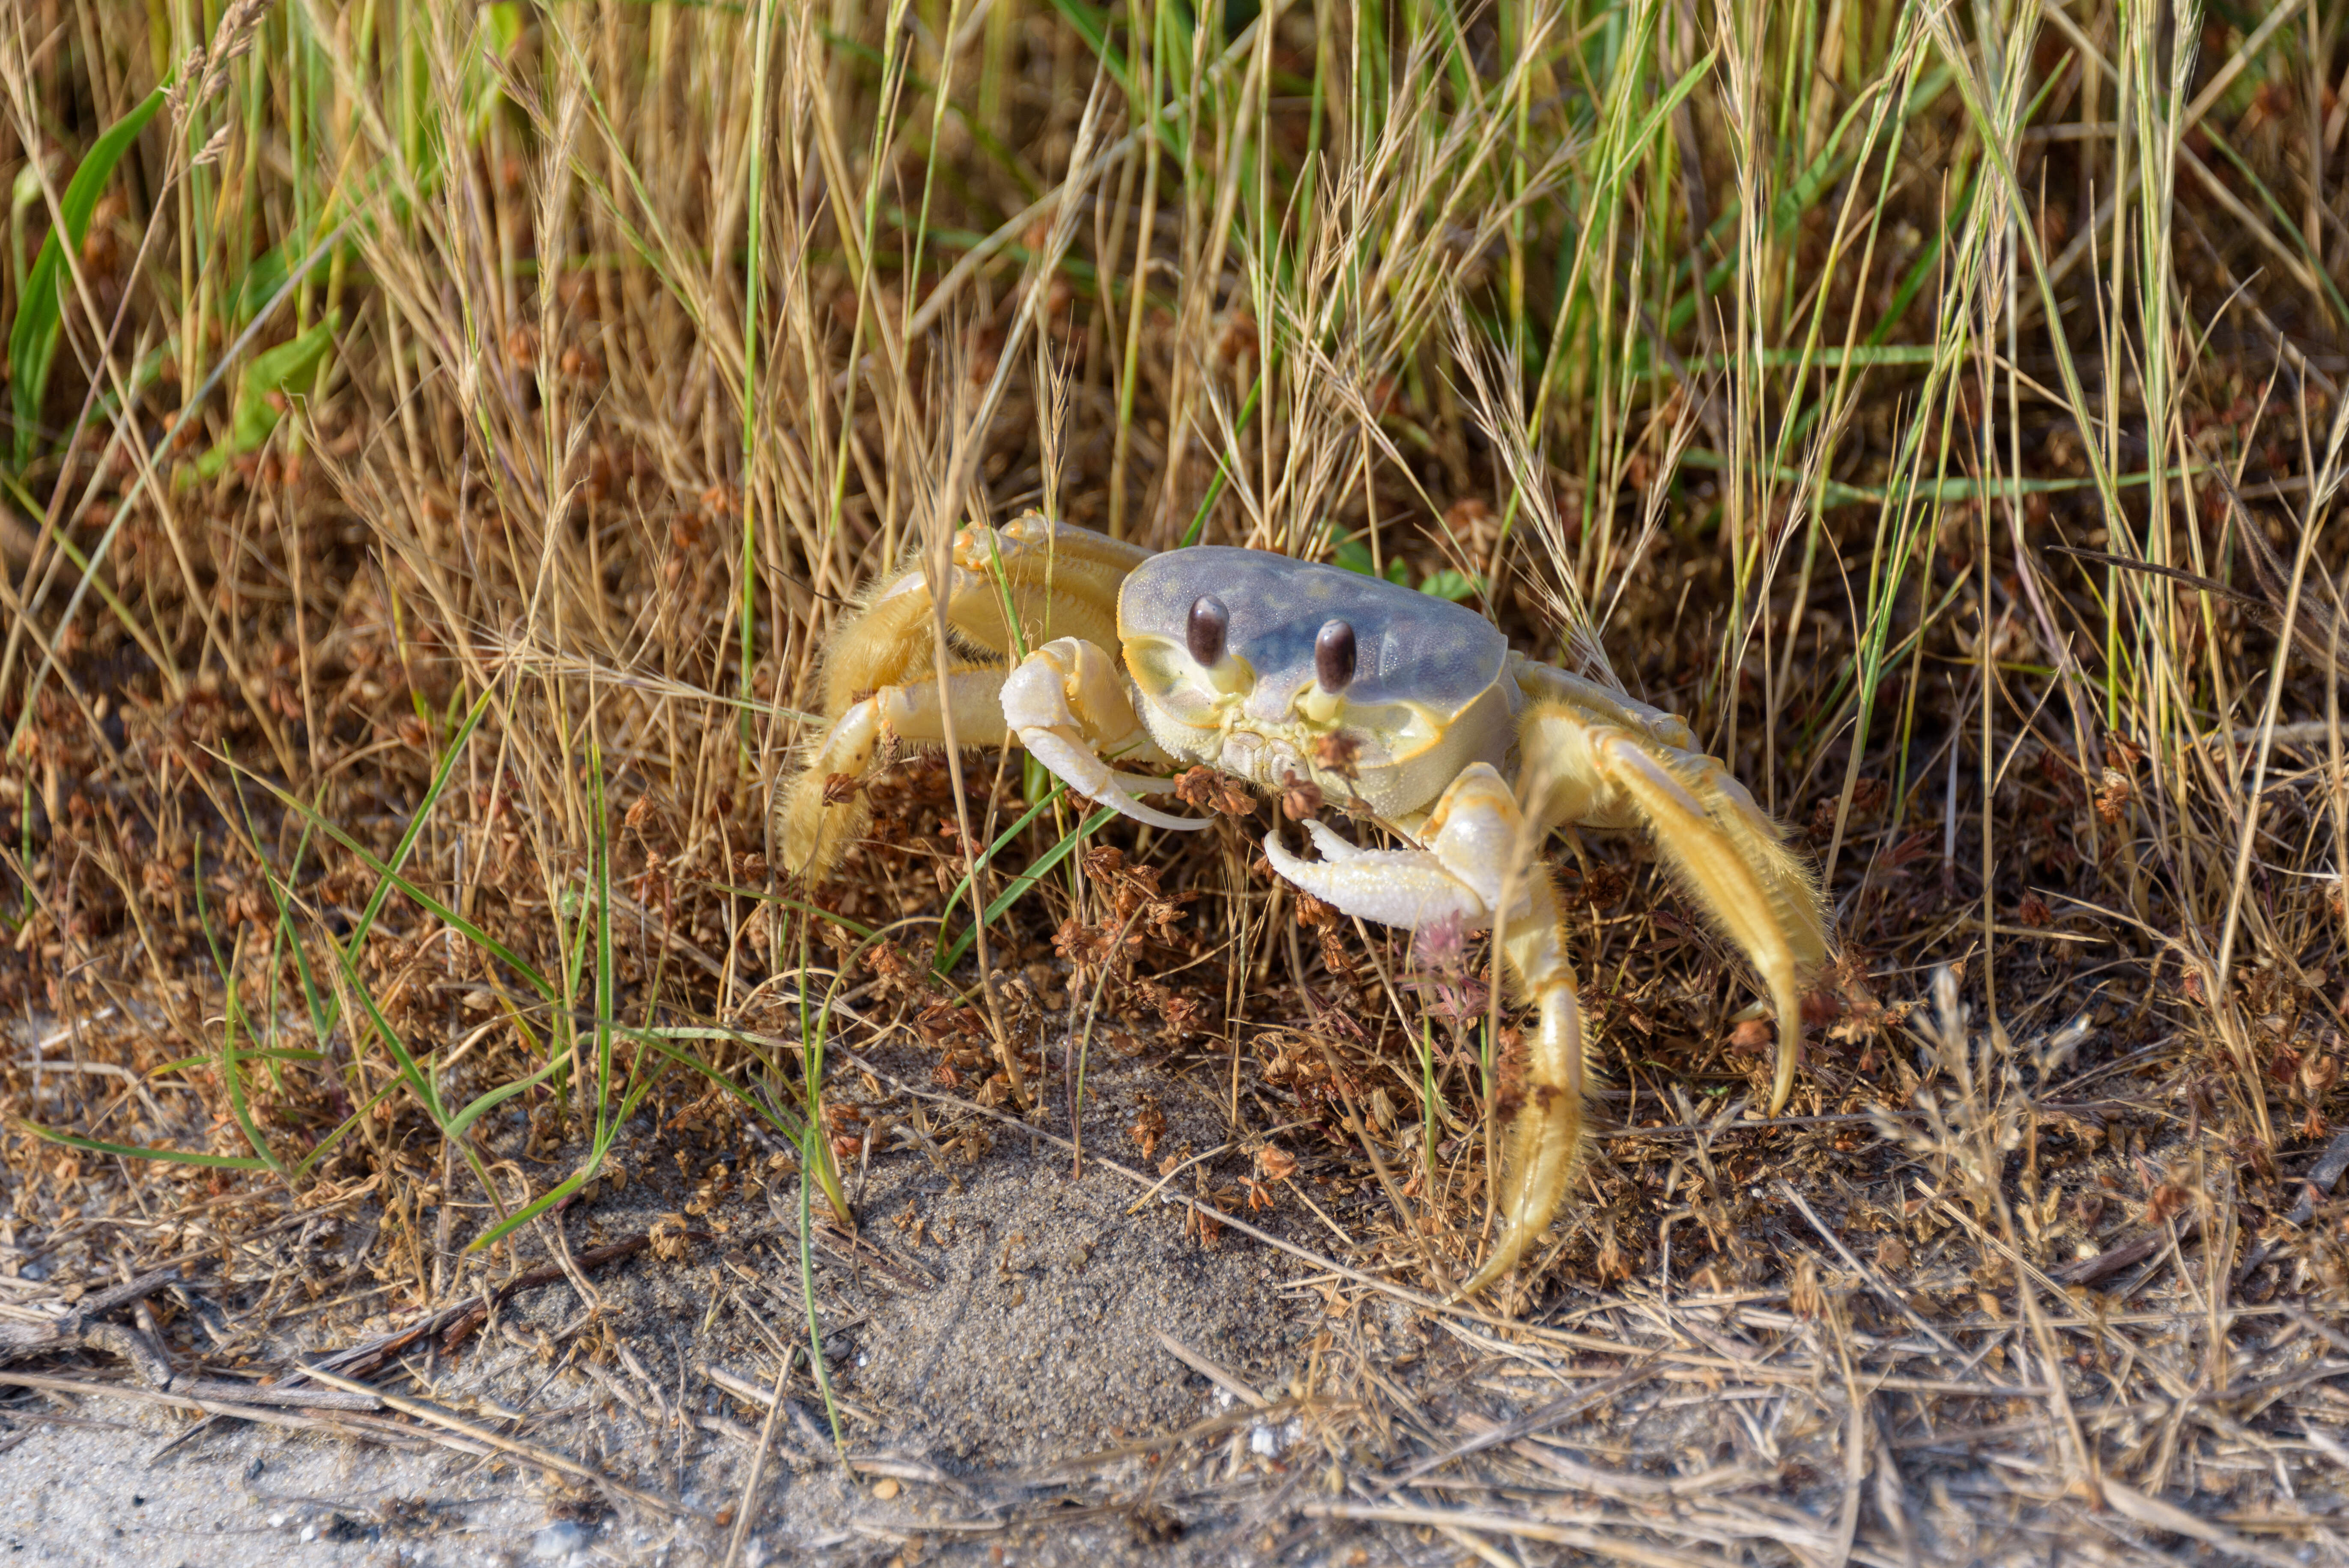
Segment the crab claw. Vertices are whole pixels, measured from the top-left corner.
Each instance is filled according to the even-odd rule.
[[[1048,769],[1077,792],[1135,820],[1172,830],[1194,830],[1209,826],[1209,820],[1181,818],[1154,808],[1134,798],[1133,790],[1167,788],[1167,781],[1116,772],[1061,730],[1035,727],[1018,730],[1021,744]]]
[[[1366,851],[1350,843],[1317,820],[1303,824],[1322,859],[1309,861],[1289,853],[1276,833],[1267,833],[1263,845],[1269,863],[1283,879],[1349,915],[1413,932],[1454,919],[1464,932],[1482,929],[1491,923],[1492,908],[1484,895],[1447,870],[1438,855],[1426,850]]]
[[[1180,818],[1142,803],[1138,794],[1170,792],[1172,781],[1114,770],[1096,751],[1095,745],[1116,751],[1156,752],[1125,694],[1110,656],[1091,642],[1062,637],[1036,649],[1003,681],[1001,699],[1006,728],[1036,759],[1076,791],[1136,820],[1171,830],[1194,830],[1208,826],[1211,820]]]
[[[1456,917],[1469,932],[1516,920],[1526,912],[1531,892],[1520,852],[1524,824],[1510,789],[1496,770],[1480,762],[1463,771],[1425,823],[1426,848],[1370,851],[1349,843],[1317,820],[1303,824],[1323,859],[1309,862],[1289,853],[1269,834],[1265,845],[1268,861],[1285,879],[1350,915],[1413,932]]]

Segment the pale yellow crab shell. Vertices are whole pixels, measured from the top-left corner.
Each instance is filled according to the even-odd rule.
[[[1205,546],[1164,552],[1141,563],[1125,578],[1118,602],[1118,630],[1139,711],[1156,742],[1173,757],[1207,765],[1278,790],[1292,775],[1316,782],[1333,804],[1357,799],[1376,816],[1399,822],[1426,810],[1469,765],[1481,760],[1507,769],[1517,696],[1506,640],[1490,622],[1463,606],[1356,573],[1266,552]],[[1305,700],[1315,688],[1314,644],[1319,630],[1330,619],[1345,619],[1356,634],[1356,675],[1328,717],[1313,717]],[[1193,603],[1212,593],[1228,612],[1227,656],[1213,670],[1192,658],[1185,634]],[[1323,766],[1321,738],[1340,731],[1356,744],[1351,780]]]

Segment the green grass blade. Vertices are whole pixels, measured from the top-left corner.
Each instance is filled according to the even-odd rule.
[[[26,1119],[16,1124],[27,1131],[48,1141],[88,1152],[127,1159],[134,1159],[210,1168],[257,1171],[273,1170],[272,1163],[258,1157],[222,1155],[192,1150],[118,1144],[55,1130]]]
[[[820,1164],[823,1132],[820,1125],[810,1125],[802,1141],[799,1226],[799,1248],[802,1271],[801,1292],[806,1313],[812,1370],[824,1404],[836,1449],[844,1452],[844,1443],[823,1351],[812,1270],[812,1171],[828,1167]]]
[[[384,879],[381,892],[398,891],[510,967],[549,1001],[556,1000],[555,989],[536,969],[498,940],[394,869],[393,863],[379,860],[357,841],[321,816],[312,813],[285,791],[274,791],[290,805],[310,815],[314,822]],[[371,919],[354,931],[350,944],[356,946],[364,935]]]
[[[949,895],[939,918],[940,933],[933,955],[933,969],[942,975],[952,966],[945,962],[945,921],[950,918],[963,899],[971,892],[974,877],[1002,850],[1065,793],[1065,786],[1055,779],[1051,789],[999,834],[966,873]],[[867,938],[874,934],[841,919],[840,923]]]
[[[516,1096],[545,1081],[564,1067],[564,1059],[557,1055],[526,1076],[483,1093],[462,1108],[448,1123],[446,1130],[450,1137],[460,1137],[482,1116]]]
[[[589,762],[590,808],[593,827],[595,880],[595,993],[596,1136],[600,1143],[608,1140],[612,1130],[605,1120],[610,1109],[612,1030],[616,1004],[616,980],[611,919],[611,852],[600,747],[591,745]]]
[[[1102,807],[1056,844],[1025,872],[1015,877],[1000,894],[986,907],[978,923],[967,929],[949,948],[936,972],[942,975],[951,972],[974,944],[978,925],[998,920],[1030,888],[1073,851],[1084,840],[1117,815],[1112,808]]]
[[[399,892],[512,968],[548,1001],[558,1000],[556,987],[520,955],[399,872],[430,813],[449,786],[463,747],[485,713],[489,694],[485,692],[460,727],[390,860],[380,859],[341,828],[286,789],[230,760],[230,765],[262,785],[285,805],[357,857],[381,879],[351,934],[348,944],[354,948],[363,943],[389,892]],[[325,1034],[339,1019],[335,1002],[326,1002]]]
[[[271,1047],[240,1052],[240,1059],[286,1062],[317,1061],[326,1059],[324,1052],[302,1047]],[[217,1058],[213,1053],[206,1053],[176,1059],[148,1069],[140,1075],[146,1080],[152,1081],[167,1075],[213,1063]]]
[[[524,1224],[544,1213],[580,1190],[599,1167],[603,1150],[599,1149],[580,1167],[546,1192],[485,1231],[467,1245],[467,1252],[477,1252],[492,1246]]]
[[[626,1123],[653,1086],[657,1075],[647,1075],[632,1083],[619,1110],[579,1168],[545,1193],[482,1233],[467,1245],[467,1252],[477,1252],[491,1246],[575,1193],[599,1171],[618,1127]]]
[[[842,914],[797,900],[726,882],[719,882],[707,884],[717,890],[735,896],[792,909],[814,918],[819,918],[838,925],[860,938],[869,939],[876,934],[874,930]]]
[[[276,915],[277,929],[285,946],[293,954],[315,1038],[323,1044],[332,1028],[332,1016],[295,927],[289,894],[292,880],[296,874],[311,842],[312,828],[305,823],[286,874],[282,880],[269,865],[259,833],[242,788],[236,789],[236,800],[244,827],[246,847],[262,868]]]
[[[295,1178],[304,1176],[349,1133],[360,1125],[364,1119],[387,1099],[403,1086],[402,1078],[395,1077],[387,1080],[305,1156],[294,1168]]]
[[[1181,541],[1182,547],[1193,545],[1198,541],[1214,509],[1230,481],[1230,473],[1218,452],[1216,458],[1217,470]],[[1237,428],[1245,428],[1255,417],[1264,388],[1264,375],[1259,369],[1235,422]]]
[[[796,1142],[806,1124],[794,1122],[781,1111],[769,1107],[760,1098],[744,1089],[706,1062],[669,1043],[673,1038],[720,1038],[750,1044],[759,1037],[720,1028],[683,1028],[639,1029],[615,1024],[615,1032],[622,1037],[639,1041],[673,1062],[704,1077],[712,1086]]]
[[[235,964],[223,956],[212,925],[203,891],[202,833],[193,838],[192,880],[200,927],[224,985],[223,1034],[217,1062],[233,1117],[246,1140],[269,1169],[283,1178],[287,1172],[253,1121],[246,1100],[235,1034],[244,1015],[239,1000]]]
[[[1107,14],[1081,0],[1052,0],[1053,6],[1071,26],[1127,98],[1132,100],[1133,94],[1129,67],[1124,56],[1110,42]]]
[[[40,412],[62,330],[63,292],[68,280],[59,232],[54,228],[45,241],[30,271],[10,336],[9,359],[16,430],[15,466],[21,470],[33,458]],[[98,139],[74,173],[59,201],[64,242],[81,248],[101,193],[123,157],[165,101],[166,88],[158,87]]]
[[[347,947],[328,934],[326,939],[346,979],[367,1014],[370,1025],[393,1055],[402,1075],[436,1126],[446,1129],[447,1119],[442,1115],[433,1085],[398,1035],[377,1006]]]
[[[380,861],[316,810],[269,780],[253,773],[227,757],[220,758],[269,790],[283,802],[343,844],[387,877],[404,865],[431,811],[448,788],[468,740],[486,715],[492,691],[484,690],[454,734],[430,783],[388,861]],[[378,884],[352,933],[352,944],[363,942],[394,886],[387,882]],[[404,885],[398,891],[411,891]]]

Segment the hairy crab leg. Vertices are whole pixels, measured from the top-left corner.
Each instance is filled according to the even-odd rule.
[[[1528,875],[1529,909],[1503,926],[1502,951],[1522,993],[1538,1005],[1538,1025],[1529,1044],[1525,1103],[1511,1122],[1505,1147],[1499,1203],[1506,1227],[1495,1250],[1461,1288],[1463,1297],[1482,1291],[1515,1266],[1548,1226],[1574,1178],[1583,1155],[1585,1039],[1572,971],[1566,959],[1560,922],[1547,867],[1537,862]]]
[[[885,734],[916,743],[999,747],[1013,742],[1000,698],[1009,670],[992,663],[957,659],[940,678],[936,666],[941,612],[952,644],[1009,659],[1019,648],[1057,628],[1063,634],[1115,640],[1117,596],[1123,579],[1150,552],[1030,514],[998,529],[977,523],[956,531],[942,582],[913,555],[868,588],[829,637],[820,682],[824,727],[808,740],[802,769],[778,790],[773,811],[786,866],[819,879],[834,866],[843,849],[864,831],[870,813],[861,796],[829,800],[833,778],[864,771]]]
[[[943,686],[936,681],[886,686],[851,705],[832,726],[802,770],[786,788],[780,814],[785,864],[794,872],[819,875],[836,862],[843,849],[863,832],[869,812],[861,794],[839,802],[826,801],[828,780],[838,775],[859,776],[869,767],[885,732],[911,742],[938,744],[946,739],[949,714],[957,744],[1000,747],[1008,742],[1001,695],[1007,674],[1001,668],[967,665],[950,672]]]
[[[1520,724],[1526,769],[1545,804],[1538,820],[1643,829],[1697,902],[1758,969],[1775,1010],[1778,1034],[1770,1111],[1777,1115],[1789,1098],[1802,1031],[1801,978],[1826,960],[1826,941],[1818,899],[1800,864],[1745,789],[1714,759],[1598,719],[1569,702],[1543,703]]]
[[[1507,1131],[1497,1201],[1505,1227],[1493,1253],[1462,1287],[1462,1295],[1483,1290],[1516,1264],[1549,1226],[1578,1167],[1584,1138],[1584,1042],[1579,1008],[1548,871],[1531,855],[1531,830],[1506,783],[1490,765],[1478,763],[1461,773],[1426,820],[1424,850],[1374,851],[1354,848],[1316,821],[1306,825],[1323,859],[1310,862],[1290,853],[1269,833],[1264,843],[1268,861],[1286,880],[1351,915],[1411,931],[1461,918],[1470,930],[1498,923],[1501,954],[1520,993],[1538,1008],[1539,1022],[1528,1047],[1525,1098]]]
[[[1753,834],[1733,835],[1722,828],[1719,812],[1709,811],[1654,758],[1626,735],[1604,739],[1596,749],[1613,765],[1616,784],[1640,807],[1655,838],[1702,904],[1758,969],[1776,1011],[1777,1040],[1770,1112],[1777,1115],[1788,1099],[1803,1028],[1799,971],[1825,958],[1814,908],[1807,922],[1789,921],[1791,900],[1768,862],[1757,862]],[[1767,843],[1784,856],[1773,834]]]

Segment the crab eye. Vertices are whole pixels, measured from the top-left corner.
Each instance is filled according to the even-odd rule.
[[[1350,624],[1341,619],[1331,619],[1321,625],[1315,641],[1315,666],[1318,684],[1324,691],[1334,694],[1342,691],[1354,678],[1357,649],[1355,634]]]
[[[1194,660],[1202,666],[1213,667],[1225,655],[1229,619],[1227,609],[1221,601],[1213,595],[1201,595],[1190,608],[1186,631],[1187,648]]]

